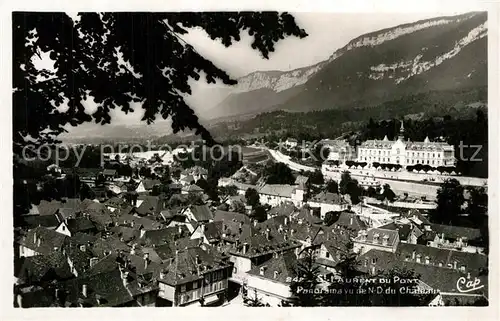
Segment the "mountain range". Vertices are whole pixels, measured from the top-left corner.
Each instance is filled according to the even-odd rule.
[[[207,109],[205,118],[214,120],[218,118],[257,114],[277,110],[300,112],[329,109],[346,109],[373,106],[412,94],[473,88],[487,86],[487,13],[473,12],[456,16],[433,18],[382,30],[363,35],[354,39],[331,55],[328,59],[311,66],[289,71],[257,71],[239,79],[237,86],[228,90],[226,98]]]
[[[487,87],[487,12],[472,12],[466,14],[428,19],[381,30],[359,36],[334,52],[329,58],[314,65],[288,71],[256,71],[238,79],[238,85],[231,87],[213,87],[196,99],[202,100],[204,105],[203,114],[199,115],[203,123],[210,127],[219,122],[250,119],[260,114],[277,111],[294,112],[305,112],[325,110],[336,110],[340,112],[358,109],[366,110],[376,106],[380,109],[385,109],[385,105],[391,106],[391,112],[383,112],[388,117],[399,108],[406,114],[413,114],[414,99],[422,100],[422,104],[437,101],[442,93],[444,105],[455,108],[477,102],[486,103]],[[94,136],[123,139],[167,135],[172,132],[168,123],[162,122],[152,125],[108,125],[93,129],[76,127],[66,137],[83,137]],[[407,100],[413,102],[407,106],[398,106]],[[362,111],[358,118],[363,119]],[[417,113],[430,107],[426,106]]]

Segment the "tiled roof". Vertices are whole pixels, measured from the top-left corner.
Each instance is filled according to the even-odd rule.
[[[468,240],[475,240],[481,238],[481,233],[479,229],[463,227],[448,225],[435,224],[431,224],[431,229],[439,235],[444,234],[444,239],[454,239],[465,238]]]
[[[401,224],[394,222],[392,222],[385,225],[379,227],[379,228],[396,231],[398,232],[400,240],[407,240],[409,236],[412,229],[412,225],[410,224]]]
[[[282,255],[278,255],[263,263],[251,269],[247,274],[253,275],[270,280],[277,282],[286,284],[290,284],[292,279],[297,276],[297,272],[299,268],[298,260],[293,252],[289,252]]]
[[[42,200],[39,205],[37,205],[40,215],[54,215],[61,206],[61,202],[53,200],[49,202],[49,201]]]
[[[51,228],[55,228],[60,224],[58,218],[54,215],[39,215],[35,216],[26,216],[22,217],[22,220],[21,225],[26,228],[30,229],[41,226],[42,227]]]
[[[267,184],[263,186],[258,190],[259,194],[263,194],[267,195],[283,197],[287,198],[291,198],[291,196],[294,192],[296,187],[292,185]]]
[[[283,202],[283,203],[270,209],[268,213],[269,216],[290,216],[297,210],[292,202]]]
[[[399,235],[397,231],[390,230],[379,228],[372,228],[366,231],[364,230],[359,231],[358,235],[355,239],[356,242],[371,244],[375,244],[384,246],[391,247],[398,241]],[[383,243],[385,239],[387,242],[385,246]],[[366,238],[363,240],[363,236]]]
[[[194,177],[192,175],[188,175],[179,180],[181,181],[189,183],[194,181]]]
[[[124,242],[128,243],[134,240],[139,238],[140,234],[140,231],[136,228],[129,227],[125,226],[115,226],[110,229],[111,232],[117,237],[121,239],[123,239]]]
[[[115,253],[119,251],[130,251],[130,247],[123,242],[117,237],[108,237],[104,239],[102,238],[97,239],[92,245],[91,250],[94,256],[101,258],[111,253]]]
[[[478,271],[488,266],[488,257],[481,254],[464,252],[452,250],[430,247],[423,245],[404,243],[400,243],[396,252],[401,261],[408,259],[411,261],[415,250],[415,255],[420,255],[423,263],[428,256],[431,265],[439,265],[440,262],[443,267],[448,267],[449,263],[453,266],[456,261],[457,269],[464,265],[468,271]]]
[[[107,207],[103,204],[94,202],[94,203],[88,205],[86,209],[83,212],[89,215],[90,220],[97,224],[98,226],[102,227],[107,225],[113,222],[113,220],[111,216],[111,213]]]
[[[190,235],[189,231],[185,225],[178,225],[180,226],[169,227],[160,229],[152,230],[147,230],[141,238],[141,243],[147,246],[155,245],[156,246],[172,242],[176,240]]]
[[[429,286],[442,292],[457,293],[457,282],[460,277],[466,277],[468,272],[473,279],[477,277],[482,280],[481,284],[487,285],[488,283],[484,276],[476,270],[469,272],[467,269],[465,273],[455,269],[449,268],[445,265],[441,267],[433,264],[432,256],[430,259],[430,264],[425,264],[425,256],[420,263],[413,261],[407,261],[397,253],[391,253],[386,251],[371,249],[366,253],[359,257],[359,264],[358,269],[367,272],[372,266],[376,266],[376,271],[386,271],[393,268],[406,269],[413,271],[422,282]]]
[[[252,223],[251,222],[251,220],[247,215],[235,212],[224,211],[220,210],[216,210],[214,214],[214,221],[222,221],[227,222],[231,221],[242,222],[246,224]]]
[[[20,240],[20,243],[26,247],[33,250],[38,253],[44,255],[49,254],[56,250],[60,251],[67,243],[69,239],[67,236],[50,229],[47,229],[42,227],[38,227],[30,230],[26,233],[25,237]]]
[[[114,175],[112,176],[116,175],[117,171],[114,169],[104,169],[103,174],[104,175]]]
[[[308,207],[309,206],[304,206],[297,212],[293,215],[294,220],[301,222],[299,221],[301,221],[305,223],[314,224],[320,224],[323,222],[322,219],[312,214],[312,208]]]
[[[172,262],[168,267],[164,269],[164,274],[160,277],[159,281],[172,285],[202,279],[204,273],[216,270],[227,269],[229,265],[218,260],[212,255],[208,253],[199,247],[193,247],[178,251],[175,255]],[[197,264],[197,257],[200,262],[200,264]]]
[[[66,224],[69,230],[73,235],[73,233],[82,232],[86,232],[96,230],[96,228],[92,221],[90,219],[83,217],[79,217],[72,219],[68,219]]]
[[[183,191],[190,192],[203,192],[203,189],[198,186],[194,184],[190,185],[189,185],[182,188]]]
[[[365,223],[359,218],[359,216],[352,212],[345,211],[341,211],[339,215],[339,218],[335,221],[334,225],[342,226],[342,227],[346,228],[355,232],[366,229],[367,227]]]
[[[46,255],[39,255],[28,257],[22,257],[20,260],[19,268],[15,270],[15,276],[25,281],[30,284],[42,282],[49,282],[55,280],[59,281],[68,279],[73,277],[66,259],[61,252],[52,252]]]
[[[157,196],[145,196],[143,201],[140,205],[136,210],[136,212],[140,215],[156,215],[160,213],[163,208],[163,204],[164,200]]]
[[[82,245],[90,243],[94,243],[97,239],[99,237],[92,235],[86,233],[78,232],[74,234],[73,234],[70,239],[70,243],[73,245]]]
[[[338,205],[347,203],[341,196],[340,194],[327,192],[324,191],[312,197],[311,200],[313,202],[323,203],[330,204],[338,204]]]
[[[196,221],[200,222],[204,222],[208,221],[213,220],[213,215],[210,209],[207,205],[191,205],[190,209]]]
[[[90,266],[90,260],[93,256],[90,250],[85,246],[84,250],[83,250],[76,246],[70,246],[65,249],[65,254],[71,261],[75,270],[80,274],[87,270]]]

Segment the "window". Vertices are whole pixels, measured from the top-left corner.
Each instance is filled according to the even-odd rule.
[[[429,164],[429,160],[428,159],[426,163]]]
[[[329,252],[326,252],[326,256],[325,254],[326,258],[327,258],[331,257],[330,256]]]
[[[376,264],[376,258],[372,258],[372,264]]]
[[[198,287],[198,281],[194,281],[196,282],[193,282],[193,289],[197,289]]]
[[[186,292],[186,285],[181,285],[180,290],[181,293]]]
[[[236,274],[237,272],[237,268],[235,265],[233,268],[233,273]]]

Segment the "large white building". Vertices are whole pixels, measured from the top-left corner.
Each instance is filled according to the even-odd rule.
[[[419,164],[435,167],[443,166],[448,167],[452,167],[456,165],[456,160],[454,156],[454,146],[448,144],[443,142],[431,142],[428,137],[422,142],[413,142],[409,140],[405,141],[404,134],[404,126],[402,121],[399,135],[397,139],[392,141],[385,136],[383,140],[369,140],[364,142],[358,147],[357,162],[366,162],[371,165],[375,162],[383,164],[398,164],[404,167]]]

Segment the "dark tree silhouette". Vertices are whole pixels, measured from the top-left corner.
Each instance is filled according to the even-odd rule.
[[[209,84],[221,79],[224,84],[235,85],[236,80],[202,56],[189,44],[178,36],[187,33],[187,28],[198,27],[206,31],[211,38],[220,41],[227,47],[239,41],[241,32],[247,30],[253,39],[251,46],[267,59],[278,41],[288,36],[307,37],[306,32],[298,27],[293,16],[287,13],[267,12],[146,13],[140,12],[79,13],[75,20],[65,13],[24,13],[14,12],[13,17],[13,116],[14,152],[19,156],[28,136],[37,139],[37,143],[54,142],[54,135],[65,131],[63,126],[67,124],[74,126],[93,120],[97,123],[106,124],[111,122],[110,109],[120,108],[124,113],[132,112],[131,102],[141,102],[145,112],[142,120],[148,123],[154,122],[158,114],[165,119],[171,116],[174,133],[186,129],[192,129],[209,143],[213,141],[211,135],[199,122],[197,117],[183,98],[183,94],[192,94],[188,83],[189,77],[200,80],[200,72],[204,72]],[[46,70],[38,71],[30,58],[43,53],[50,53],[50,58],[55,61],[55,71]],[[99,108],[91,115],[86,113],[81,101],[92,96]],[[57,110],[67,99],[68,109],[64,111]],[[126,66],[118,57],[131,65]]]
[[[330,180],[326,185],[326,191],[332,193],[338,193],[339,191],[339,187],[337,182],[333,180]]]
[[[388,200],[388,201],[392,202],[395,200],[396,194],[392,190],[389,184],[384,184],[383,189],[383,191],[382,196],[384,200]]]
[[[294,306],[307,306],[309,307],[321,305],[323,299],[321,294],[315,291],[320,283],[319,274],[319,266],[315,262],[313,249],[309,248],[305,250],[303,259],[298,260],[295,272],[296,276],[292,278],[292,282],[290,284],[290,290],[294,298]]]
[[[252,188],[248,188],[246,192],[245,193],[245,197],[247,204],[248,205],[252,206],[256,206],[260,205],[260,199],[259,194],[256,190]]]
[[[266,182],[269,184],[293,184],[295,180],[291,169],[286,165],[282,163],[275,163],[270,166],[265,168],[264,175],[267,177]]]
[[[465,201],[464,194],[464,188],[457,179],[448,179],[443,182],[437,192],[437,207],[431,214],[431,218],[434,222],[442,224],[452,224],[457,218],[459,214],[461,214],[462,210],[461,208]]]

